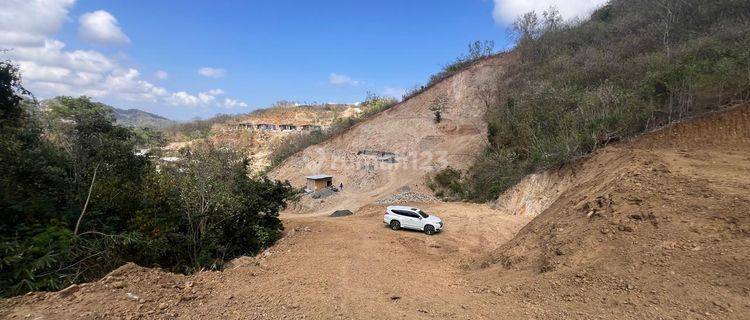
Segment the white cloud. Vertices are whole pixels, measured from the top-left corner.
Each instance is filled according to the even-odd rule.
[[[214,96],[219,95],[223,95],[224,93],[225,92],[221,89],[211,89],[206,93]]]
[[[116,63],[97,51],[79,50],[68,51],[64,50],[65,44],[60,41],[52,39],[48,39],[43,42],[41,46],[15,46],[7,53],[12,59],[22,61],[33,61],[41,65],[45,65],[66,68],[79,71],[96,72],[104,72],[116,68]]]
[[[47,98],[59,95],[84,95],[116,102],[143,102],[166,103],[177,105],[224,106],[247,106],[243,102],[227,98],[220,101],[218,97],[225,94],[222,89],[213,89],[193,95],[185,91],[172,93],[143,79],[138,70],[121,64],[119,59],[110,57],[98,51],[67,49],[65,43],[54,38],[64,23],[71,21],[67,15],[75,0],[5,0],[0,7],[0,49],[10,49],[0,53],[0,60],[9,59],[19,66],[25,87],[30,90],[39,98]],[[98,14],[105,17],[105,28],[100,29],[99,40],[115,40],[122,41],[127,38],[120,30],[115,19]],[[81,18],[81,25],[94,26],[97,19],[92,20],[90,15],[87,19]],[[153,75],[158,79],[166,79],[169,74],[160,70]]]
[[[76,0],[4,0],[0,8],[0,43],[4,46],[16,46],[20,45],[27,46],[43,44],[46,38],[58,32],[64,22],[68,20],[68,11]]]
[[[83,14],[79,20],[79,27],[78,31],[81,38],[92,43],[107,45],[114,44],[126,44],[130,43],[130,40],[121,29],[116,18],[106,11],[99,10],[92,12]]]
[[[184,91],[174,93],[166,99],[168,103],[174,106],[187,106],[191,107],[202,106],[216,106],[229,108],[240,107],[247,107],[247,104],[241,101],[229,98],[225,98],[221,101],[218,100],[220,96],[224,95],[225,92],[221,89],[212,89],[194,95]]]
[[[166,71],[160,70],[159,70],[155,72],[154,75],[155,78],[160,80],[164,80],[168,79],[169,75]]]
[[[553,6],[559,10],[563,18],[567,20],[577,18],[584,18],[596,9],[609,1],[607,0],[537,0],[533,1],[525,0],[494,0],[495,5],[493,12],[493,17],[496,23],[501,24],[511,24],[520,16],[528,12],[533,11],[540,13],[548,9]]]
[[[158,87],[144,80],[140,79],[140,73],[135,69],[130,68],[126,70],[122,69],[118,69],[109,74],[106,78],[103,84],[103,90],[107,90],[116,93],[119,99],[130,101],[150,101],[155,102],[159,98],[167,94],[166,89]]]
[[[198,69],[198,73],[203,76],[211,78],[220,78],[225,76],[226,74],[226,70],[219,68],[205,67]]]
[[[223,107],[228,108],[247,107],[249,106],[244,102],[233,99],[227,98],[225,98],[223,102],[220,105]]]
[[[344,85],[348,85],[355,86],[359,84],[359,81],[354,80],[350,77],[346,75],[342,74],[331,73],[329,77],[329,82],[334,85],[340,86]]]
[[[175,92],[166,100],[171,104],[175,106],[197,106],[200,102],[199,98],[188,93],[184,91]]]
[[[65,44],[57,40],[47,38],[41,46],[21,46],[15,47],[6,54],[11,60],[18,64],[26,87],[40,97],[60,95],[86,95],[98,98],[112,98],[127,101],[156,101],[160,97],[166,95],[166,90],[156,86],[140,78],[140,73],[136,69],[124,67],[97,51],[79,50],[65,51]]]
[[[215,96],[205,92],[201,92],[199,93],[198,94],[198,99],[204,104],[209,104],[215,100],[216,98]]]

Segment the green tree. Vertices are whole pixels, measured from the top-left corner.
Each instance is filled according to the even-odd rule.
[[[182,273],[202,268],[220,269],[223,261],[245,254],[252,254],[274,243],[281,234],[283,227],[277,215],[296,194],[296,190],[287,182],[272,181],[264,178],[249,178],[248,173],[249,162],[239,152],[209,143],[202,143],[183,150],[180,162],[163,166],[161,171],[155,174],[147,196],[147,203],[160,203],[169,205],[141,212],[141,224],[153,227],[166,242],[172,242],[168,256],[179,258],[171,262]]]
[[[51,272],[60,261],[64,260],[70,243],[71,234],[56,212],[65,210],[64,202],[57,197],[60,193],[57,188],[64,180],[64,175],[59,167],[61,158],[52,147],[42,139],[40,126],[33,116],[33,108],[36,102],[22,86],[17,67],[10,62],[0,62],[0,212],[3,216],[0,220],[0,296],[47,288],[56,288],[66,280]]]

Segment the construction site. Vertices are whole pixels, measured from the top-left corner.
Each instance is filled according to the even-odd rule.
[[[135,6],[121,1],[13,0],[0,8],[0,172],[0,319],[30,320],[59,319],[466,319],[750,319],[750,0],[444,1],[235,1],[231,3],[144,1]]]
[[[478,84],[497,74],[515,56],[499,55],[478,63],[340,135],[293,155],[267,175],[315,191],[344,185],[332,195],[315,198],[308,194],[281,215],[285,225],[284,238],[258,256],[235,259],[222,271],[206,271],[187,276],[127,264],[95,282],[75,285],[58,292],[38,292],[0,301],[0,315],[7,319],[209,319],[417,319],[440,318],[462,319],[549,318],[590,319],[694,318],[747,319],[750,315],[750,215],[750,106],[743,104],[677,123],[628,141],[613,144],[562,167],[532,174],[489,204],[439,201],[425,185],[426,177],[448,166],[461,169],[471,165],[471,155],[481,150],[487,133],[482,118],[484,111]],[[407,204],[440,215],[450,227],[430,238],[419,232],[391,231],[381,221],[387,203]],[[438,94],[449,97],[442,123],[436,124],[428,105]],[[336,210],[349,210],[354,214],[335,218],[328,216]],[[414,277],[394,277],[395,272],[412,269]]]

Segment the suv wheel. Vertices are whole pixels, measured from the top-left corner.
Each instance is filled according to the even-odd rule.
[[[393,230],[399,230],[401,228],[400,223],[399,221],[393,220],[390,223],[390,228]]]
[[[430,225],[426,225],[424,229],[425,234],[429,235],[433,235],[435,233],[435,229],[434,226]]]

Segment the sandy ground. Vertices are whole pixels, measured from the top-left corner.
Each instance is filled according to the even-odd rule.
[[[286,236],[270,250],[256,258],[241,258],[223,272],[206,272],[187,277],[129,265],[98,282],[86,285],[76,292],[66,296],[56,293],[38,293],[3,303],[3,316],[12,319],[182,318],[199,319],[209,318],[250,319],[308,318],[321,319],[339,318],[356,319],[430,318],[435,316],[467,319],[481,317],[490,318],[491,314],[482,301],[475,301],[464,275],[468,262],[506,241],[527,222],[527,218],[501,215],[484,205],[440,203],[420,206],[429,212],[439,213],[449,225],[445,231],[431,237],[415,231],[392,231],[381,221],[385,206],[366,206],[351,216],[338,218],[289,216],[285,218]],[[139,298],[130,300],[128,292]]]

